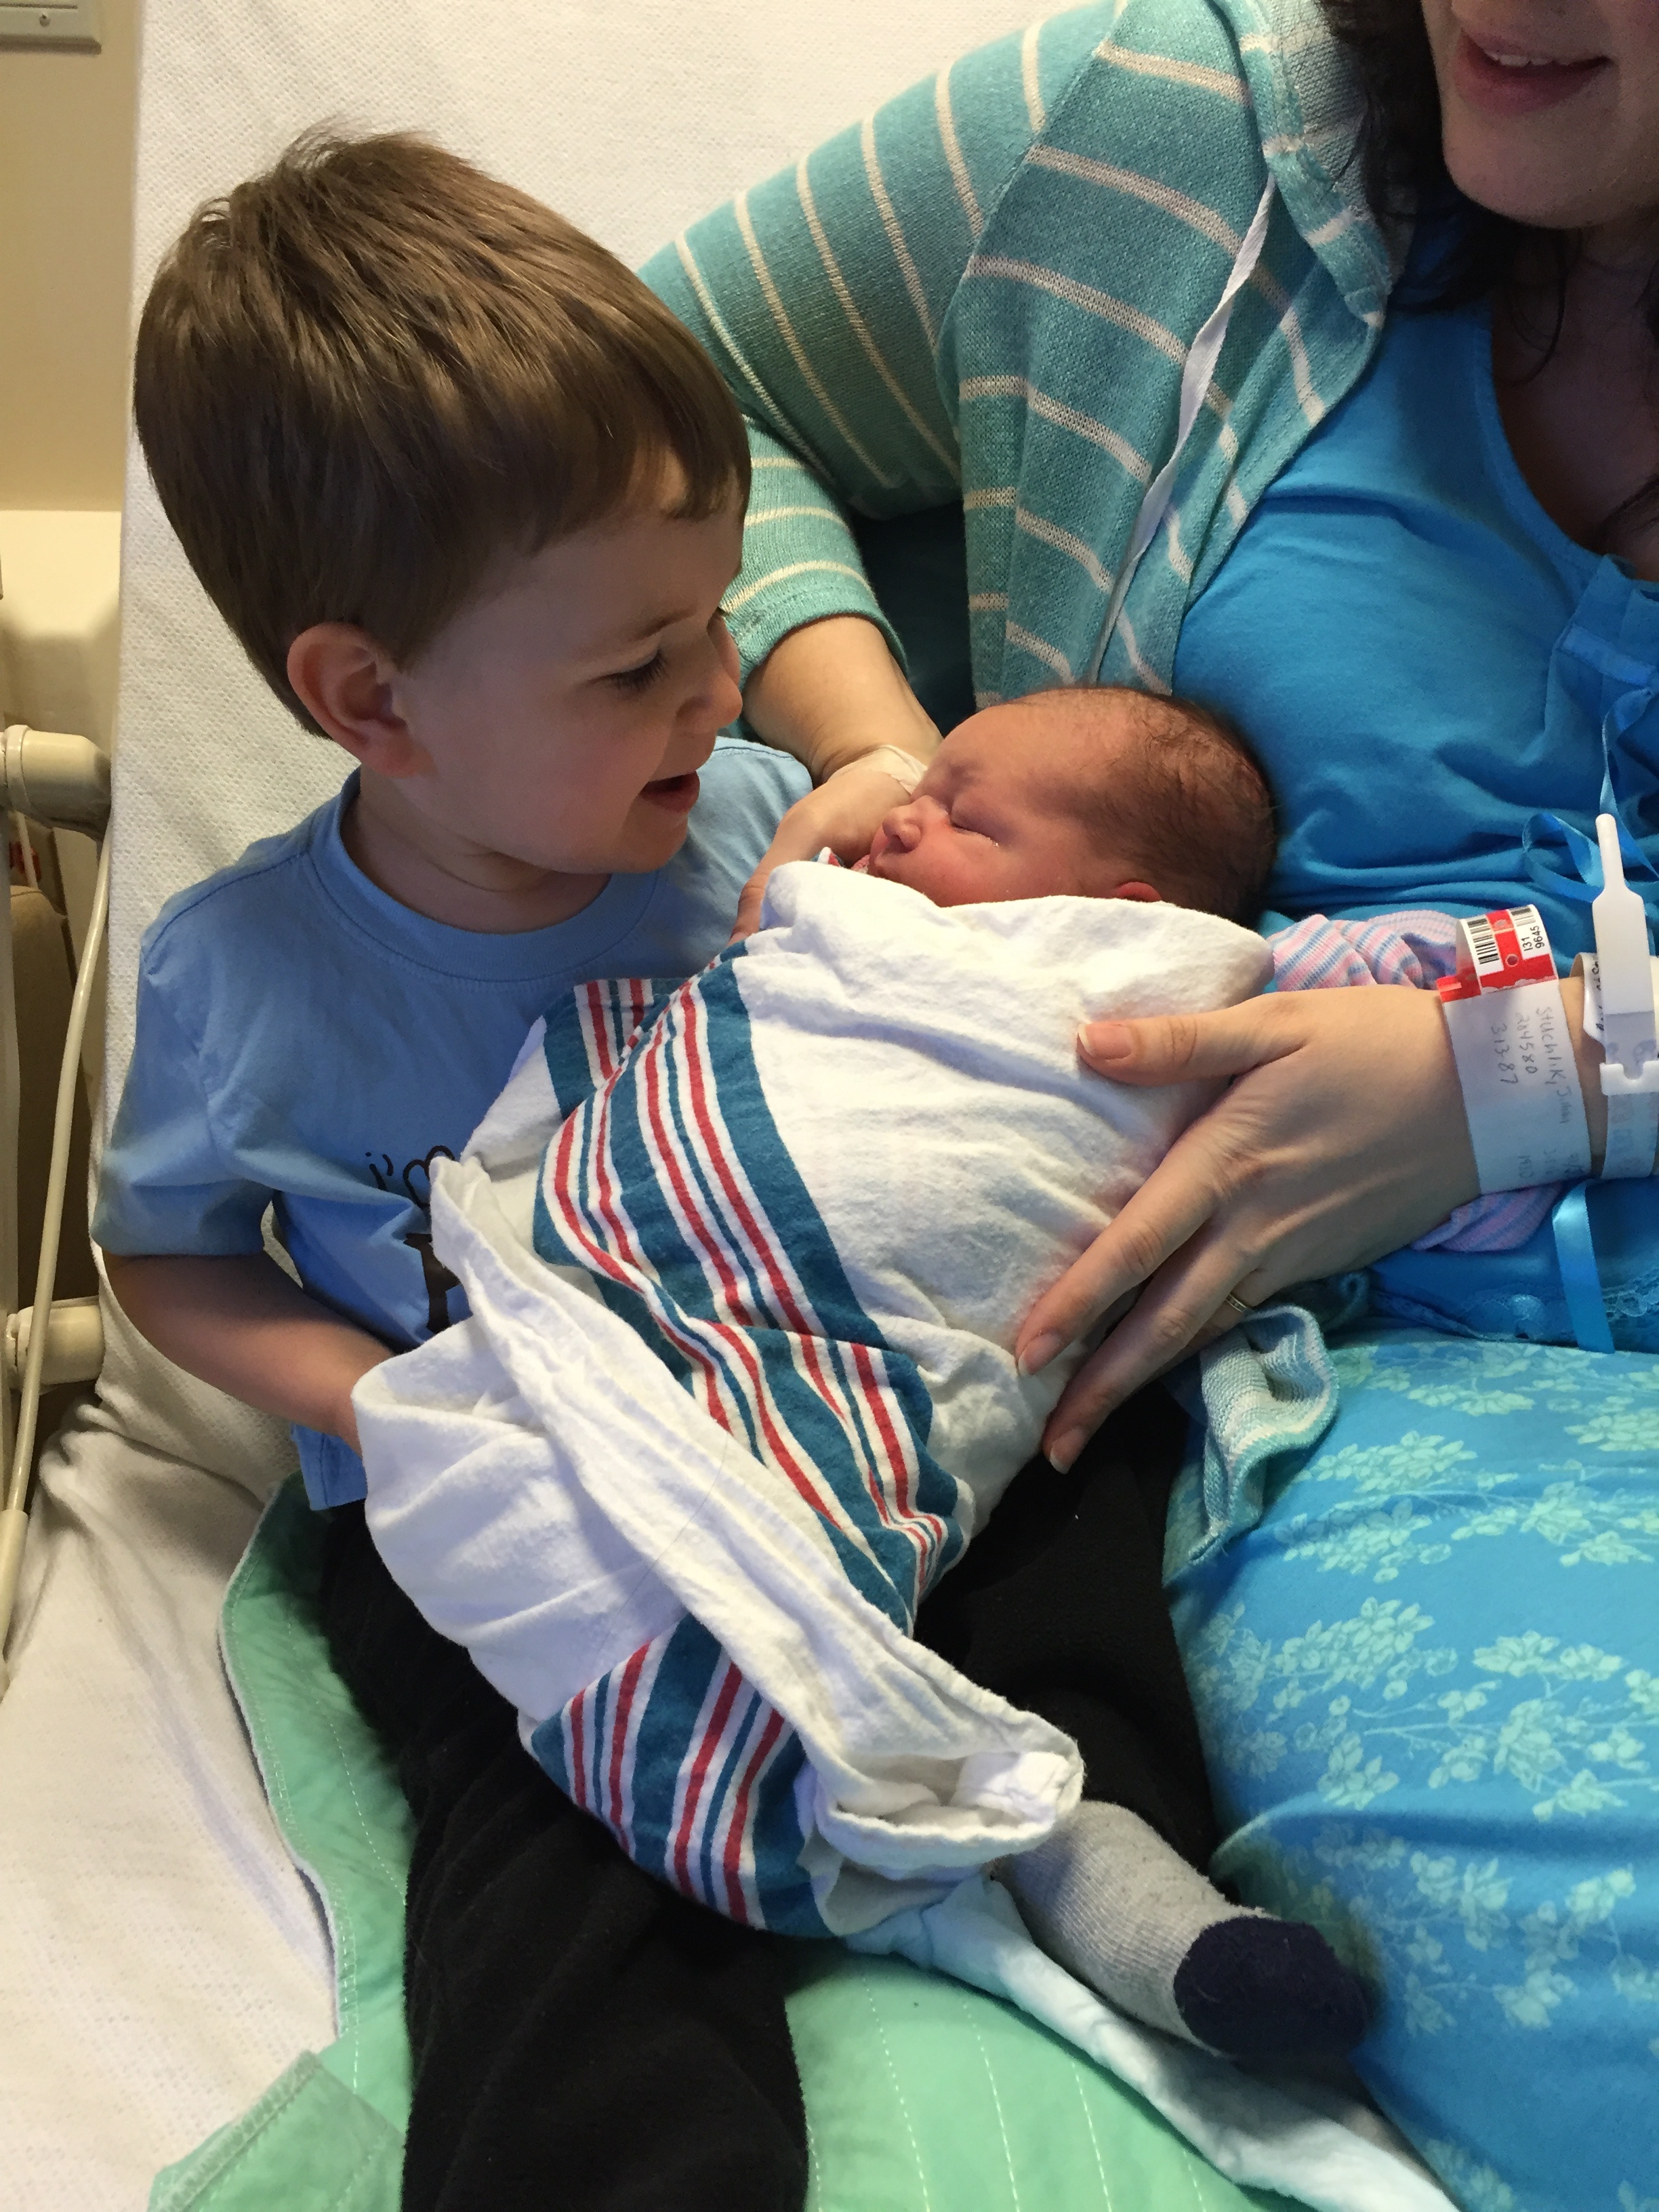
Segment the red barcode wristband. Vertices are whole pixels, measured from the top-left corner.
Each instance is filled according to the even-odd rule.
[[[1569,1030],[1547,930],[1535,906],[1495,911],[1459,922],[1456,970],[1437,982],[1456,1064],[1482,1194],[1584,1176],[1591,1169],[1589,1138]]]
[[[1484,992],[1556,980],[1555,966],[1546,927],[1535,905],[1495,911],[1459,922],[1457,963],[1455,975],[1441,979],[1437,987],[1443,1000],[1477,998]]]

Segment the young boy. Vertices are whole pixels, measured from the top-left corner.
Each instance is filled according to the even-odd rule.
[[[741,888],[807,775],[787,757],[719,734],[741,704],[720,603],[738,568],[750,465],[739,414],[693,339],[615,258],[535,201],[413,138],[312,139],[194,218],[158,273],[138,331],[134,412],[161,501],[197,574],[264,678],[306,730],[338,744],[357,765],[335,802],[170,903],[145,939],[134,1057],[105,1160],[95,1229],[116,1295],[145,1335],[190,1371],[293,1422],[310,1498],[320,1508],[362,1496],[349,1392],[364,1371],[456,1319],[462,1304],[429,1250],[431,1164],[461,1150],[539,1012],[586,977],[695,972],[724,945]],[[631,2062],[648,2017],[664,2074],[663,2130],[686,2094],[733,2117],[682,2154],[736,2174],[756,2203],[790,2201],[802,2168],[799,2097],[778,1990],[755,1966],[755,1939],[710,1923],[599,1848],[510,1741],[512,1717],[392,1589],[351,1507],[330,1528],[329,1624],[343,1672],[402,1753],[404,1780],[427,1824],[411,1885],[410,2008],[417,2071],[406,2202],[440,2190],[511,2206],[514,2170],[545,2179],[546,2135],[570,2168],[573,2118],[548,2083],[611,2049]],[[519,2058],[485,2059],[561,1972],[565,2003]],[[504,2115],[481,2143],[446,2100],[495,2094]],[[477,1929],[460,1936],[474,1882],[491,1884],[492,1972]],[[267,1210],[297,1284],[262,1248]],[[536,1845],[515,1858],[505,1807]],[[580,2039],[561,2060],[567,2013]]]
[[[191,1370],[295,1422],[313,1504],[362,1494],[351,1453],[350,1386],[362,1369],[453,1317],[423,1239],[431,1162],[459,1151],[550,993],[633,967],[691,973],[724,943],[737,892],[805,777],[793,761],[717,733],[739,713],[735,656],[720,608],[738,566],[749,467],[739,416],[692,339],[614,259],[534,202],[413,140],[307,144],[195,219],[156,278],[139,331],[134,409],[162,502],[200,579],[280,699],[359,764],[334,803],[170,903],[145,941],[136,1050],[104,1168],[97,1228],[119,1297],[151,1340]],[[261,1250],[267,1206],[301,1288]]]

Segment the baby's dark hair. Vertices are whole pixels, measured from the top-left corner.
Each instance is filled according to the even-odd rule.
[[[1119,712],[1127,702],[1140,752],[1137,781],[1103,778],[1087,795],[1091,823],[1115,851],[1131,853],[1151,882],[1168,902],[1253,927],[1260,914],[1276,854],[1275,811],[1267,777],[1251,746],[1228,717],[1195,702],[1114,685],[1027,695],[1019,704],[1037,704],[1064,696],[1082,715],[1109,714],[1114,732],[1120,730]]]

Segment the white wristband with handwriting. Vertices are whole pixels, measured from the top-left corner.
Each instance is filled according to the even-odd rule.
[[[1590,1142],[1571,1034],[1545,927],[1535,907],[1498,911],[1460,924],[1458,972],[1438,985],[1462,1093],[1482,1194],[1584,1177],[1591,1171]]]
[[[1559,983],[1553,980],[1447,1002],[1444,1008],[1483,1194],[1585,1177],[1591,1172],[1590,1140]]]

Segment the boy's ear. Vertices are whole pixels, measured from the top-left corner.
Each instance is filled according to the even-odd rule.
[[[1113,898],[1146,902],[1162,902],[1162,894],[1150,884],[1139,879],[1133,879],[1115,885],[1110,895]]]
[[[395,668],[381,647],[361,627],[338,623],[319,623],[300,633],[289,647],[285,671],[293,690],[322,730],[366,767],[394,779],[418,773],[429,763],[398,709]]]

